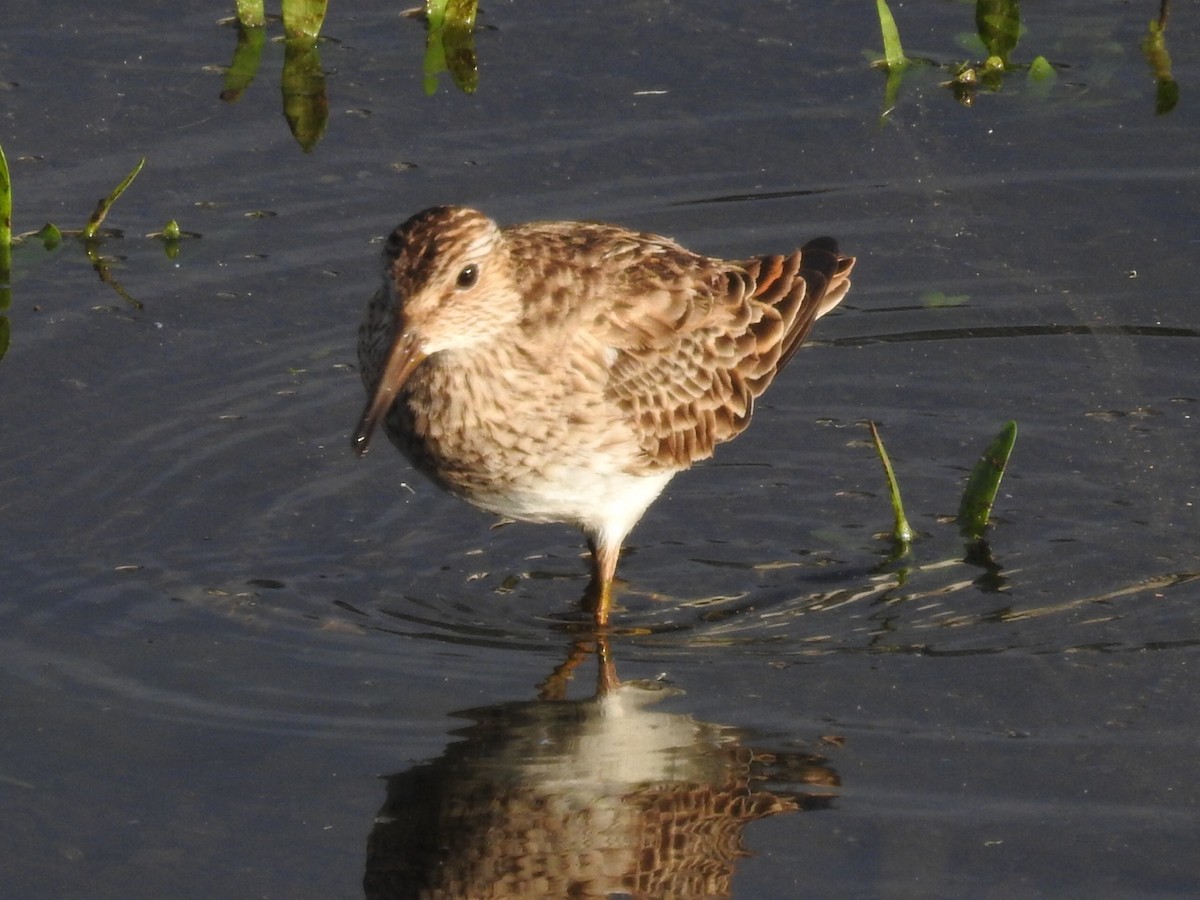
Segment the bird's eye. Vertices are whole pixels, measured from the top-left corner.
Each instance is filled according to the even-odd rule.
[[[460,272],[457,278],[457,287],[461,289],[468,289],[474,286],[478,279],[479,270],[477,265],[471,264],[464,267]]]

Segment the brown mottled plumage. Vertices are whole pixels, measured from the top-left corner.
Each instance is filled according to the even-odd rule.
[[[586,533],[595,561],[589,596],[598,626],[607,622],[617,560],[624,538],[675,473],[712,454],[714,447],[747,427],[754,402],[804,340],[814,322],[844,298],[855,259],[839,255],[833,239],[817,238],[793,253],[731,262],[692,253],[667,238],[600,224],[549,221],[502,228],[478,211],[457,207],[437,207],[420,212],[398,227],[385,244],[383,285],[371,301],[359,332],[358,360],[369,399],[353,440],[361,454],[381,420],[389,437],[415,465],[448,491],[486,510],[523,521],[572,523]]]

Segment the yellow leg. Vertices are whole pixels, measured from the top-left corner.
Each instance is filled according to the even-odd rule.
[[[597,696],[603,696],[613,691],[620,686],[611,652],[607,633],[599,632],[596,639],[596,650],[598,662],[597,691]]]
[[[589,537],[589,545],[592,551],[593,561],[593,572],[585,597],[586,602],[592,612],[597,629],[603,629],[607,627],[613,599],[613,583],[620,551],[620,544],[598,543]]]

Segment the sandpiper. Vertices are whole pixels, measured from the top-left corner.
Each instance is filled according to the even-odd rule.
[[[592,553],[592,577],[585,597],[599,629],[608,623],[617,561],[625,538],[674,474],[711,455],[716,445],[737,436],[749,423],[754,402],[799,347],[816,320],[837,305],[848,292],[854,258],[839,255],[835,240],[818,237],[792,253],[729,261],[692,253],[668,238],[599,223],[541,222],[502,227],[475,209],[447,206],[421,211],[392,231],[383,252],[383,284],[368,305],[357,339],[360,373],[369,398],[352,440],[361,455],[379,423],[413,465],[446,490],[485,510],[520,521],[569,523],[583,530]]]

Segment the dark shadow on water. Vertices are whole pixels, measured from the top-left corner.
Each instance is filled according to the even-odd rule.
[[[1200,337],[1200,332],[1194,329],[1157,326],[1119,325],[1048,324],[1021,326],[984,326],[964,328],[934,329],[888,334],[880,334],[832,339],[823,343],[839,346],[861,346],[880,343],[903,343],[921,341],[937,341],[971,339],[1049,337],[1082,335],[1099,336],[1120,336],[1193,338]]]
[[[651,708],[656,702],[680,692],[657,682],[618,682],[607,636],[577,639],[568,657],[540,686],[538,698],[461,711],[454,715],[470,721],[441,757],[387,778],[387,796],[368,839],[364,887],[367,898],[481,897],[729,896],[737,862],[748,854],[740,835],[749,822],[785,813],[829,808],[841,780],[820,754],[766,751],[748,746],[734,729]],[[598,661],[597,690],[587,699],[567,699],[567,685],[578,666],[594,654]]]

